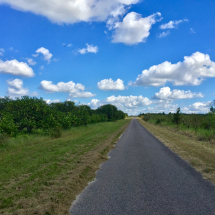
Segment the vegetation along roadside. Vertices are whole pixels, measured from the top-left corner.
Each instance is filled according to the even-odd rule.
[[[79,192],[86,186],[88,181],[94,177],[96,169],[106,159],[106,155],[116,139],[121,133],[130,120],[125,120],[126,114],[116,108],[115,106],[108,104],[101,106],[95,110],[86,105],[76,105],[71,101],[60,102],[48,104],[45,100],[34,97],[24,96],[20,98],[12,99],[8,97],[0,98],[0,214],[67,214],[71,203]]]
[[[120,135],[124,130],[131,120],[126,119],[113,122],[106,122],[93,124],[85,126],[74,127],[68,130],[62,132],[61,138],[52,138],[48,136],[22,135],[17,138],[9,138],[0,149],[0,173],[1,177],[0,184],[0,214],[68,214],[69,207],[76,196],[87,184],[91,180],[95,177],[95,172],[98,168],[100,163],[104,162],[107,158],[107,154],[113,146]]]
[[[194,127],[188,128],[191,130],[180,129],[183,128],[183,122],[181,119],[183,115],[179,115],[180,108],[175,114],[171,114],[173,118],[173,121],[179,117],[179,121],[180,120],[176,126],[171,122],[167,124],[164,120],[160,122],[156,123],[158,118],[159,119],[166,116],[163,114],[150,114],[150,117],[145,114],[139,116],[143,118],[139,118],[138,120],[146,129],[161,141],[168,147],[177,154],[183,159],[190,163],[197,171],[201,172],[204,178],[209,180],[215,184],[215,153],[214,136],[211,135],[210,138],[207,138],[207,133],[205,138],[199,138],[201,133],[201,128],[198,128],[200,131],[198,134],[194,123]],[[192,114],[184,117],[192,117],[199,122],[201,118],[214,117],[214,112],[207,115],[203,115]],[[215,133],[212,127],[207,131],[213,134]],[[212,124],[213,120],[205,122]],[[151,117],[151,121],[149,120]],[[163,126],[162,122],[164,122]],[[199,116],[197,120],[196,119]]]

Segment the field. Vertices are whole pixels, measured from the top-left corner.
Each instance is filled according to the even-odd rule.
[[[95,172],[98,168],[100,163],[104,162],[107,158],[107,154],[116,143],[117,139],[129,123],[129,119],[112,122],[107,122],[92,124],[85,126],[74,127],[63,132],[61,138],[53,138],[46,136],[30,134],[22,135],[15,137],[9,137],[0,144],[0,199],[0,214],[68,214],[68,209],[78,193],[86,186],[88,182],[94,178]]]
[[[154,114],[156,113],[151,113],[139,115],[143,120],[154,124],[162,126],[188,136],[190,136],[196,139],[197,140],[210,142],[211,144],[215,144],[215,111],[212,111],[206,114],[186,114],[180,113],[180,107],[179,109],[176,113],[172,113],[166,114],[162,113]]]

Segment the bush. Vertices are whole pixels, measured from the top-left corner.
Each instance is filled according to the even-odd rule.
[[[177,124],[178,126],[180,123],[181,118],[180,115],[180,108],[181,107],[177,108],[176,113],[174,115],[173,119],[173,123]]]
[[[70,101],[48,104],[41,98],[39,99],[35,97],[32,98],[27,96],[23,96],[23,97],[13,100],[8,97],[0,98],[0,133],[6,133],[10,135],[21,133],[31,133],[36,130],[41,129],[45,132],[52,135],[54,137],[60,137],[60,129],[67,129],[73,126],[88,125],[86,124],[92,123],[110,121],[115,121],[119,119],[124,119],[125,115],[122,111],[118,110],[115,106],[110,104],[101,106],[96,110],[92,110],[88,105],[83,105],[75,106],[75,103]]]
[[[143,119],[145,121],[149,121],[151,118],[152,117],[148,114],[146,114]]]
[[[3,133],[12,134],[16,132],[17,131],[17,127],[14,122],[13,115],[12,115],[8,113],[4,113],[1,115],[0,124],[0,132]]]
[[[157,125],[161,123],[163,120],[159,118],[156,120],[156,123]]]
[[[50,129],[49,133],[52,138],[60,138],[62,135],[62,131],[60,127],[58,126],[55,127],[51,129]]]

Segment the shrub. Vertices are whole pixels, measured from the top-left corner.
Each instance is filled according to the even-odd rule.
[[[1,115],[0,124],[0,132],[3,133],[12,134],[16,132],[17,131],[17,127],[14,122],[13,115],[12,115],[8,113],[4,113]]]
[[[61,127],[57,126],[55,127],[51,129],[50,129],[49,133],[52,138],[58,138],[62,136],[62,132]]]
[[[180,108],[181,107],[177,108],[176,113],[174,115],[173,119],[173,123],[177,124],[178,126],[180,123],[181,118],[180,115]]]
[[[163,120],[159,118],[156,120],[156,124],[160,124],[162,121]]]

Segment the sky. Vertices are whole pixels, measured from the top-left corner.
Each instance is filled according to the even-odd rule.
[[[119,109],[131,115],[142,113],[176,112],[176,108],[180,107],[183,113],[208,113],[211,103],[215,98],[215,0],[207,0],[100,0],[0,0],[0,97],[9,96],[13,98],[24,96],[41,97],[48,103],[70,100],[78,104],[86,104],[95,109],[104,104],[113,104]]]

